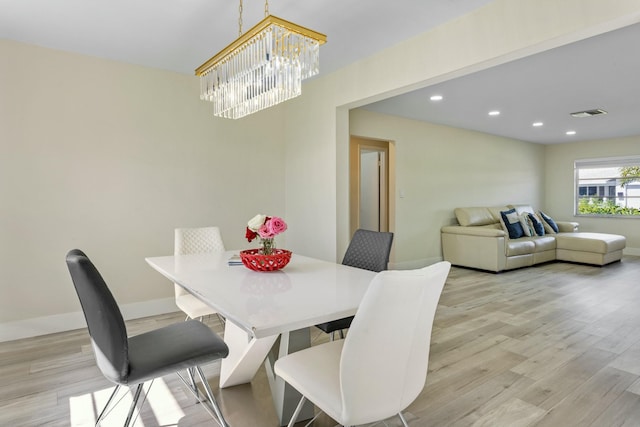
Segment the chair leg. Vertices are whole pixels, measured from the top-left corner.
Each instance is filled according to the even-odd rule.
[[[402,413],[403,412],[399,412],[398,415],[404,427],[409,427],[407,422],[405,418]]]
[[[199,366],[195,366],[195,369],[205,389],[208,398],[214,410],[219,422],[222,427],[229,427],[218,405],[216,400],[213,395],[212,391],[208,382],[204,374]]]
[[[219,320],[223,326],[226,324],[226,319],[218,313],[216,313],[217,316]]]
[[[101,412],[96,420],[95,426],[97,427],[106,414],[114,398],[119,390],[121,386],[121,385],[117,384],[113,392],[106,403]]]
[[[194,375],[194,368],[187,368],[187,372],[190,380],[191,385],[195,395],[197,403],[201,402],[200,401],[199,394],[199,390],[196,383]]]
[[[124,427],[128,427],[132,418],[133,414],[141,393],[144,383],[141,383],[137,385],[132,404],[124,424]]]
[[[302,396],[289,422],[288,427],[293,427],[299,415],[306,400],[305,396]]]

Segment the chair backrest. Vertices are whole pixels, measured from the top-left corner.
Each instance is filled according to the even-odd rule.
[[[200,227],[198,228],[175,228],[175,234],[174,255],[179,255],[203,253],[208,253],[225,252],[224,244],[218,227]]]
[[[112,294],[97,269],[85,254],[77,248],[67,253],[66,261],[76,292],[80,301],[91,339],[97,365],[106,378],[116,383],[125,382],[129,371],[127,332],[125,324],[119,308]]]
[[[212,227],[184,228],[176,228],[174,234],[175,238],[174,243],[174,255],[180,255],[204,253],[216,253],[225,251],[224,245],[219,228],[211,226]],[[181,287],[175,284],[175,296],[178,297],[189,293]]]
[[[387,418],[404,410],[422,392],[426,379],[432,326],[438,302],[451,266],[449,262],[444,261],[421,269],[384,271],[377,274],[371,283],[359,307],[345,340],[340,363],[340,377],[344,420],[347,425],[359,425]]]
[[[354,234],[350,243],[345,253],[342,264],[372,271],[379,272],[387,269],[393,238],[393,233],[389,232],[380,232],[361,229],[357,229]]]

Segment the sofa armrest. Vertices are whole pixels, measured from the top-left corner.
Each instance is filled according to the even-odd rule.
[[[578,231],[579,223],[575,222],[561,221],[556,221],[556,223],[560,232],[576,232]]]
[[[505,269],[507,260],[505,243],[508,237],[503,230],[495,228],[479,226],[443,226],[441,230],[442,251],[444,260],[451,262],[452,265],[468,267],[497,272]]]
[[[487,237],[505,237],[506,234],[504,230],[500,230],[493,228],[480,227],[472,226],[467,227],[465,226],[445,226],[441,228],[441,232],[444,233],[466,235],[474,236]]]

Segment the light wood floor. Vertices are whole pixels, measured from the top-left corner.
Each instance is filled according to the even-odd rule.
[[[407,411],[411,426],[488,426],[495,427],[640,426],[640,257],[625,257],[623,261],[602,268],[565,263],[555,263],[498,274],[453,268],[444,290],[437,313],[432,338],[429,372],[425,389]],[[96,369],[86,331],[75,331],[0,344],[0,426],[90,426],[112,387]],[[263,369],[251,384],[220,390],[216,387],[219,365],[212,364],[205,370],[229,422],[234,426],[276,426],[277,422]],[[211,419],[194,401],[174,376],[155,382],[136,426],[189,426],[212,425]],[[129,332],[133,334],[181,320],[181,313],[128,322]],[[123,401],[102,425],[121,425],[127,405]],[[313,425],[321,427],[333,427],[336,423],[324,416]],[[325,335],[314,332],[315,343],[325,340]],[[222,328],[213,317],[209,322],[218,332]]]

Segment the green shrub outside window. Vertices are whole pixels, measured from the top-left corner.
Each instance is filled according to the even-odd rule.
[[[617,158],[579,160],[575,162],[575,198],[576,202],[575,211],[576,215],[620,217],[640,217],[640,157]]]

